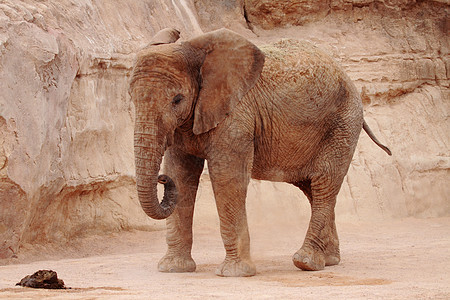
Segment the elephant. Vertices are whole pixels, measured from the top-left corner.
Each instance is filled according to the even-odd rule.
[[[199,181],[206,159],[220,222],[220,231],[226,253],[225,258],[215,271],[218,276],[254,276],[256,268],[250,257],[250,243],[245,204],[248,184],[251,179],[287,182],[299,188],[308,198],[311,208],[310,222],[303,245],[293,256],[294,265],[303,270],[320,270],[340,262],[339,242],[335,222],[336,197],[349,167],[361,130],[365,130],[372,140],[390,155],[390,150],[378,141],[364,120],[362,101],[353,83],[333,59],[308,42],[287,39],[259,48],[244,37],[227,29],[212,31],[185,41],[178,41],[179,31],[167,29],[162,34],[158,33],[149,45],[137,54],[130,80],[129,91],[135,110],[134,147],[138,198],[144,212],[153,219],[166,219],[167,254],[157,263],[160,272],[194,272],[197,266],[191,256],[193,212]],[[164,194],[160,203],[157,194],[157,183],[164,184]],[[163,156],[165,174],[159,175]]]

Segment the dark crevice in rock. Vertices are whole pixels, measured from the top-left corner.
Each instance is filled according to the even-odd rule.
[[[252,31],[255,35],[256,34],[254,30],[254,27],[250,20],[249,20],[245,4],[245,1],[243,5],[244,18],[246,22],[248,29]]]

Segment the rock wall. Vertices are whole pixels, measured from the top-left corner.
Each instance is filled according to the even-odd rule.
[[[164,223],[149,220],[139,207],[134,187],[133,132],[134,108],[127,93],[128,77],[136,50],[145,45],[157,30],[170,26],[180,29],[183,39],[222,27],[229,27],[260,45],[282,38],[308,39],[327,51],[341,63],[362,93],[366,119],[379,138],[393,149],[393,157],[387,156],[362,134],[352,165],[338,200],[338,220],[413,217],[449,216],[449,118],[449,6],[446,1],[368,0],[297,1],[207,0],[147,0],[125,1],[91,0],[25,1],[5,0],[0,3],[0,202],[0,258],[15,256],[21,245],[50,242],[62,243],[83,235],[137,228],[149,230],[162,227]],[[287,185],[253,181],[249,189],[249,218],[251,223],[279,221],[308,217],[308,204],[296,188]],[[200,186],[197,216],[200,223],[217,222],[207,175]],[[286,198],[275,205],[273,198]]]
[[[155,223],[147,218],[138,205],[134,187],[133,126],[134,108],[127,93],[128,77],[136,50],[144,46],[157,31],[168,26],[182,26],[170,1],[20,1],[13,0],[0,3],[0,88],[2,92],[0,96],[0,257],[10,256],[17,252],[20,244],[52,241],[63,242],[85,234],[105,232],[130,228],[153,228]]]

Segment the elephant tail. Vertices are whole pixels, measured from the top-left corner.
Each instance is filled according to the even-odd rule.
[[[364,119],[363,126],[363,128],[364,130],[376,145],[377,145],[382,149],[390,156],[392,156],[392,153],[390,149],[384,145],[380,143]]]

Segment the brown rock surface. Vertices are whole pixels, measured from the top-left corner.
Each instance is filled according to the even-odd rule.
[[[56,272],[51,270],[39,270],[32,274],[33,275],[28,275],[21,279],[15,286],[20,286],[33,288],[56,289],[66,289],[65,285],[63,280],[59,279]]]
[[[244,0],[247,19],[250,23],[254,23],[261,26],[265,29],[271,29],[279,27],[284,27],[288,25],[304,25],[311,22],[318,21],[323,18],[329,13],[331,9],[329,1],[322,1],[300,0],[296,1],[284,0],[279,1],[265,0]]]
[[[0,258],[13,257],[23,247],[50,242],[64,243],[76,237],[134,228],[147,229],[162,228],[164,223],[149,220],[139,207],[134,187],[133,132],[134,108],[127,95],[127,81],[135,51],[148,43],[159,29],[171,26],[179,29],[183,39],[226,25],[260,45],[283,38],[293,38],[310,40],[339,60],[362,93],[366,119],[379,138],[389,145],[394,155],[389,157],[377,147],[363,133],[337,206],[338,220],[356,220],[393,218],[450,216],[449,187],[449,80],[450,70],[448,26],[449,5],[444,1],[260,1],[242,0],[210,2],[205,0],[71,1],[23,1],[5,0],[0,3],[0,201]],[[253,181],[248,194],[250,227],[261,222],[293,222],[308,217],[309,205],[297,188],[288,185]],[[207,175],[204,175],[199,193],[197,221],[214,227],[217,219]]]

